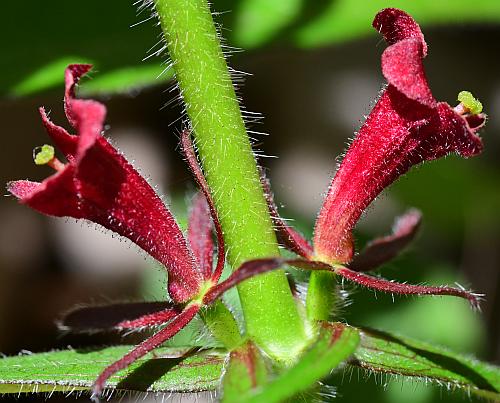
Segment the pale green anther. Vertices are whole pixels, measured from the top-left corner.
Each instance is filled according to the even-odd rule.
[[[469,111],[471,114],[476,115],[482,112],[482,103],[473,96],[471,92],[467,91],[461,91],[458,95],[458,101],[462,103]]]
[[[53,146],[45,144],[44,146],[38,147],[34,149],[33,154],[34,161],[36,165],[44,165],[50,162],[54,157],[55,151]]]

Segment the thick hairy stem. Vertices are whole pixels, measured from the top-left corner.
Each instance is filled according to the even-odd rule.
[[[221,222],[228,251],[228,261],[234,268],[246,260],[280,255],[261,186],[255,161],[232,83],[208,5],[206,0],[154,0],[181,92],[192,127],[196,146]],[[288,360],[295,356],[305,343],[305,332],[285,275],[283,271],[277,271],[250,279],[238,286],[248,335],[269,354],[279,360]]]

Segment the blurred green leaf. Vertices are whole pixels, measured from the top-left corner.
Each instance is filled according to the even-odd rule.
[[[453,155],[447,158],[421,165],[418,169],[409,172],[404,180],[397,181],[390,191],[403,202],[417,207],[424,212],[424,226],[433,225],[433,230],[446,231],[447,239],[462,241],[465,222],[469,217],[483,224],[483,230],[489,226],[498,227],[500,220],[497,213],[500,202],[500,188],[498,184],[498,178],[499,172],[491,166],[485,165],[481,159],[472,159],[466,162],[461,158]],[[480,195],[480,209],[478,209],[478,195]],[[426,189],[417,193],[415,189]]]
[[[142,65],[120,68],[101,74],[98,72],[91,80],[84,81],[80,88],[79,93],[86,96],[93,95],[103,95],[117,93],[123,94],[127,93],[131,93],[139,89],[149,86],[155,85],[169,80],[173,78],[174,74],[172,69],[166,70],[157,64],[144,64]]]
[[[398,403],[407,401],[411,401],[413,403],[426,403],[430,401],[433,393],[433,389],[422,383],[412,382],[402,378],[400,379],[393,379],[389,380],[386,391],[387,397],[387,401],[390,403]]]
[[[236,10],[233,38],[237,45],[247,49],[259,46],[267,42],[281,30],[292,23],[298,17],[303,5],[303,0],[241,0]]]
[[[76,8],[74,3],[63,0],[54,0],[50,2],[6,2],[3,6],[3,14],[12,18],[4,18],[2,26],[3,32],[9,33],[9,39],[2,42],[2,51],[5,56],[0,61],[0,94],[15,96],[27,95],[62,84],[64,68],[69,63],[92,62],[101,77],[88,87],[94,92],[135,88],[135,79],[138,86],[157,82],[156,78],[161,70],[160,59],[146,65],[142,60],[158,39],[159,29],[150,21],[131,27],[151,16],[147,9],[138,14],[138,8],[130,2],[110,2],[95,0],[87,0],[84,6]],[[151,52],[158,50],[162,44],[158,44]]]
[[[473,5],[467,0],[421,0],[417,1],[397,0],[390,1],[384,0],[331,0],[321,13],[297,30],[295,36],[295,43],[303,47],[311,47],[344,41],[375,32],[371,26],[375,14],[382,9],[388,7],[400,8],[411,14],[420,23],[425,24],[464,23],[496,23],[500,22],[500,8],[497,0],[478,0]]]
[[[105,2],[97,0],[87,0],[85,6],[76,10],[73,4],[64,0],[53,0],[49,2],[4,2],[3,15],[17,16],[21,18],[4,18],[2,29],[10,35],[1,48],[5,56],[0,61],[0,95],[25,96],[60,85],[63,81],[63,70],[67,64],[81,62],[93,63],[98,74],[94,80],[88,81],[84,89],[89,95],[99,93],[130,92],[148,85],[157,84],[162,60],[142,62],[145,57],[158,51],[162,46],[158,39],[159,31],[153,20],[149,9],[140,9],[129,2]],[[284,37],[300,46],[310,47],[342,42],[375,32],[370,25],[376,12],[385,7],[400,7],[412,14],[421,24],[500,22],[500,8],[497,0],[478,0],[472,8],[469,1],[461,0],[422,0],[417,2],[377,0],[361,0],[354,2],[347,0],[326,0],[315,2],[308,2],[301,0],[215,0],[212,9],[219,12],[231,11],[216,18],[222,21],[232,44],[248,49],[264,45],[284,31]],[[161,80],[170,79],[170,75],[160,75]]]
[[[500,368],[480,362],[474,359],[453,353],[448,350],[422,342],[403,337],[395,336],[388,333],[371,330],[362,330],[361,335],[361,343],[354,355],[353,364],[372,371],[377,372],[408,376],[428,380],[473,392],[483,397],[495,400],[500,400]]]
[[[117,346],[90,351],[69,350],[17,356],[0,359],[0,393],[13,393],[28,392],[89,390],[96,378],[105,367],[125,355],[133,346]],[[222,371],[225,354],[220,350],[205,350],[190,355],[186,349],[161,348],[155,350],[154,355],[139,360],[126,369],[111,377],[107,384],[109,389],[162,392],[186,392],[212,390],[218,386]]]
[[[64,75],[64,70],[69,64],[76,63],[94,63],[89,59],[84,57],[74,56],[64,56],[39,67],[16,83],[10,88],[10,94],[16,96],[24,96],[39,91],[45,90],[54,86],[62,82]]]
[[[252,403],[267,402],[265,403],[281,402],[299,393],[304,392],[312,387],[352,354],[358,345],[359,341],[359,335],[356,329],[340,323],[325,324],[320,333],[318,341],[307,351],[302,356],[299,362],[282,373],[258,392],[246,398],[241,397],[239,402]]]
[[[268,371],[262,355],[252,342],[248,342],[230,353],[230,359],[223,378],[223,397],[222,402],[239,402],[241,397],[253,389],[260,387],[266,383],[268,378]]]

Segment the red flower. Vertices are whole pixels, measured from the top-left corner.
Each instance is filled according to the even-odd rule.
[[[170,212],[148,183],[101,134],[106,112],[104,105],[92,100],[80,100],[74,98],[74,89],[81,76],[90,70],[91,65],[72,65],[67,68],[65,75],[65,110],[68,120],[79,135],[71,135],[63,128],[52,123],[43,108],[39,108],[44,126],[55,144],[62,152],[68,161],[57,173],[40,183],[28,181],[10,182],[7,189],[24,203],[36,210],[49,215],[82,218],[95,222],[131,240],[168,268],[169,278],[169,293],[174,302],[186,302],[199,291],[202,281],[202,274],[196,263],[178,226]]]
[[[91,65],[70,65],[65,72],[65,110],[68,120],[78,134],[74,136],[49,120],[44,109],[40,108],[42,120],[49,135],[68,160],[66,165],[54,158],[48,163],[59,172],[40,183],[25,180],[10,182],[7,189],[23,203],[47,215],[72,217],[90,220],[130,239],[165,266],[168,273],[168,291],[173,303],[151,303],[131,304],[101,308],[89,308],[75,311],[67,317],[64,324],[70,328],[109,327],[128,329],[167,324],[164,328],[135,348],[121,359],[106,368],[97,379],[94,386],[94,395],[99,394],[110,376],[129,365],[174,335],[192,320],[202,307],[211,304],[228,289],[255,274],[279,267],[283,259],[270,259],[245,263],[225,281],[218,284],[225,263],[225,247],[221,229],[207,185],[197,162],[188,131],[182,133],[181,142],[189,164],[203,193],[195,198],[190,214],[187,240],[169,210],[147,182],[101,134],[106,112],[104,105],[92,100],[74,99],[74,89],[81,76],[90,70]],[[213,267],[214,245],[212,239],[212,232],[215,226],[218,245],[217,264]]]
[[[384,37],[390,46],[382,54],[382,70],[388,84],[348,150],[332,182],[316,222],[313,246],[280,220],[277,220],[277,228],[282,240],[290,249],[308,260],[327,264],[330,270],[350,280],[371,288],[400,294],[450,294],[467,298],[473,305],[477,304],[478,296],[461,289],[445,287],[428,287],[399,284],[365,275],[359,272],[370,270],[393,257],[413,238],[420,221],[420,213],[413,211],[402,217],[396,224],[393,235],[373,241],[361,255],[354,256],[353,230],[362,213],[380,192],[413,166],[422,162],[436,159],[453,152],[465,157],[469,157],[480,153],[483,147],[481,139],[475,134],[485,121],[485,114],[475,114],[462,104],[454,109],[446,103],[435,100],[428,86],[422,63],[427,51],[427,46],[420,28],[411,16],[400,10],[389,8],[378,13],[372,24]],[[272,207],[276,217],[276,208]]]
[[[84,327],[130,329],[167,324],[163,328],[103,371],[94,384],[94,394],[99,394],[110,376],[129,365],[174,335],[193,319],[202,307],[211,304],[228,289],[254,275],[278,268],[285,263],[307,269],[332,271],[348,279],[372,288],[401,294],[447,294],[467,298],[475,306],[478,302],[478,296],[464,290],[447,287],[410,286],[372,277],[362,273],[395,256],[413,237],[420,221],[420,213],[413,211],[399,220],[392,235],[373,241],[360,256],[353,257],[352,230],[364,209],[386,187],[415,164],[455,152],[467,157],[479,153],[483,145],[475,133],[484,122],[485,116],[473,113],[463,105],[455,111],[447,104],[434,100],[426,83],[421,60],[426,55],[426,46],[419,28],[411,17],[399,10],[385,9],[377,15],[373,25],[381,31],[390,45],[382,57],[383,72],[389,83],[346,155],[333,181],[317,221],[313,246],[278,218],[274,205],[270,202],[282,242],[303,259],[258,259],[244,263],[226,280],[219,283],[225,259],[224,241],[220,224],[204,177],[198,164],[188,130],[181,134],[181,143],[189,165],[203,194],[195,198],[190,215],[187,239],[182,233],[170,212],[147,182],[101,134],[105,117],[105,107],[96,101],[74,99],[74,88],[81,76],[90,69],[90,65],[70,65],[66,71],[65,109],[68,120],[78,134],[74,136],[49,120],[44,109],[40,109],[42,120],[51,138],[68,160],[64,165],[55,158],[48,163],[59,172],[41,182],[17,181],[9,183],[8,188],[21,202],[45,214],[87,219],[130,239],[164,265],[168,273],[168,291],[173,303],[131,304],[100,309],[88,308],[75,311],[66,318],[65,324],[72,328]],[[217,262],[213,265],[214,244],[211,237],[214,229],[217,237]]]

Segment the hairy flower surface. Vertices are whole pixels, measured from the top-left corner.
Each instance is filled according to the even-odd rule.
[[[189,219],[189,226],[186,238],[168,209],[149,184],[102,135],[106,109],[100,102],[76,99],[74,95],[75,86],[83,75],[90,70],[91,65],[70,65],[65,72],[65,111],[69,122],[78,134],[73,135],[50,121],[44,109],[40,108],[43,123],[50,137],[67,159],[65,165],[53,157],[53,150],[43,146],[40,159],[58,171],[41,183],[24,180],[10,182],[7,189],[24,204],[47,215],[90,220],[131,240],[164,265],[168,273],[168,291],[173,303],[140,303],[81,309],[71,312],[62,325],[75,330],[112,328],[121,329],[134,329],[162,325],[166,326],[137,346],[121,359],[107,367],[95,382],[93,393],[97,396],[104,387],[108,378],[172,337],[192,320],[202,307],[211,304],[228,289],[256,274],[277,268],[283,263],[282,259],[256,260],[243,264],[226,280],[219,283],[225,261],[225,250],[221,227],[204,177],[200,168],[187,129],[181,135],[181,144],[189,165],[202,191],[194,199]],[[215,226],[218,250],[215,268],[213,262],[214,244],[211,237]]]
[[[437,102],[430,91],[423,67],[423,60],[427,52],[427,46],[419,27],[409,15],[397,9],[385,9],[376,16],[373,25],[384,37],[389,46],[382,54],[382,72],[388,84],[346,154],[333,180],[315,226],[314,243],[315,255],[322,260],[332,263],[347,263],[352,260],[354,249],[352,238],[352,230],[364,210],[379,193],[413,166],[422,162],[436,159],[453,152],[465,157],[477,155],[483,148],[481,139],[475,134],[484,121],[484,115],[459,114],[445,102]]]
[[[364,274],[395,256],[413,239],[420,223],[420,213],[413,209],[397,220],[392,234],[372,241],[361,254],[355,256],[352,231],[364,210],[378,194],[412,166],[454,152],[466,157],[478,154],[482,149],[482,143],[476,132],[484,124],[485,116],[480,113],[481,105],[468,94],[462,93],[463,102],[455,108],[434,99],[426,81],[422,61],[428,50],[419,27],[409,15],[397,9],[385,9],[377,15],[373,24],[390,45],[382,54],[382,70],[388,84],[349,149],[333,180],[316,222],[313,245],[280,219],[268,188],[269,204],[281,242],[301,257],[296,259],[264,258],[245,262],[224,281],[219,283],[225,263],[225,248],[222,230],[211,195],[196,156],[188,129],[181,132],[181,146],[201,191],[192,201],[187,236],[183,234],[169,210],[148,183],[102,135],[106,109],[99,101],[75,99],[75,87],[81,77],[90,70],[91,65],[70,65],[65,72],[65,110],[67,118],[77,134],[72,134],[51,122],[44,109],[40,109],[43,124],[52,140],[66,158],[65,164],[53,156],[54,150],[49,146],[42,147],[35,163],[46,163],[58,172],[39,183],[26,180],[10,182],[7,189],[24,204],[47,215],[71,217],[93,221],[131,240],[164,265],[168,273],[168,293],[172,302],[140,303],[78,309],[66,316],[63,325],[75,330],[94,328],[134,329],[162,325],[161,329],[104,370],[94,384],[94,394],[98,395],[104,387],[108,378],[172,337],[190,322],[202,308],[214,303],[224,292],[252,276],[279,268],[286,264],[310,270],[330,271],[359,284],[378,290],[402,294],[453,295],[468,299],[474,307],[478,304],[479,296],[459,288],[416,286],[401,284]],[[217,243],[212,238],[215,232]]]
[[[374,289],[401,294],[450,294],[466,298],[475,306],[478,302],[478,296],[461,289],[446,287],[429,287],[400,284],[369,276],[359,272],[373,269],[396,255],[413,239],[420,222],[420,213],[412,210],[397,221],[392,235],[372,241],[360,255],[354,256],[354,245],[352,231],[366,207],[387,187],[414,165],[439,158],[450,153],[456,153],[464,157],[474,156],[482,151],[483,143],[476,133],[485,123],[485,115],[462,104],[454,109],[444,102],[436,102],[429,88],[423,67],[423,59],[427,53],[427,46],[420,28],[413,18],[401,10],[389,8],[378,13],[372,25],[382,34],[389,46],[382,54],[382,72],[388,83],[370,114],[349,148],[331,184],[315,225],[313,245],[309,245],[305,239],[281,220],[277,218],[276,225],[281,241],[291,250],[308,260],[325,263],[336,273],[350,280]],[[272,214],[278,218],[275,206],[271,203]]]
[[[68,120],[78,134],[73,135],[50,121],[44,109],[39,108],[44,126],[52,140],[65,156],[67,163],[59,167],[59,171],[40,183],[28,181],[17,181],[9,183],[8,190],[25,204],[45,214],[86,219],[97,223],[131,240],[168,268],[169,280],[169,293],[174,302],[185,302],[199,291],[202,281],[202,274],[190,250],[182,233],[170,212],[148,183],[102,135],[106,109],[101,103],[91,100],[74,99],[74,89],[81,76],[90,69],[91,65],[72,65],[67,68],[65,75],[65,110]]]

